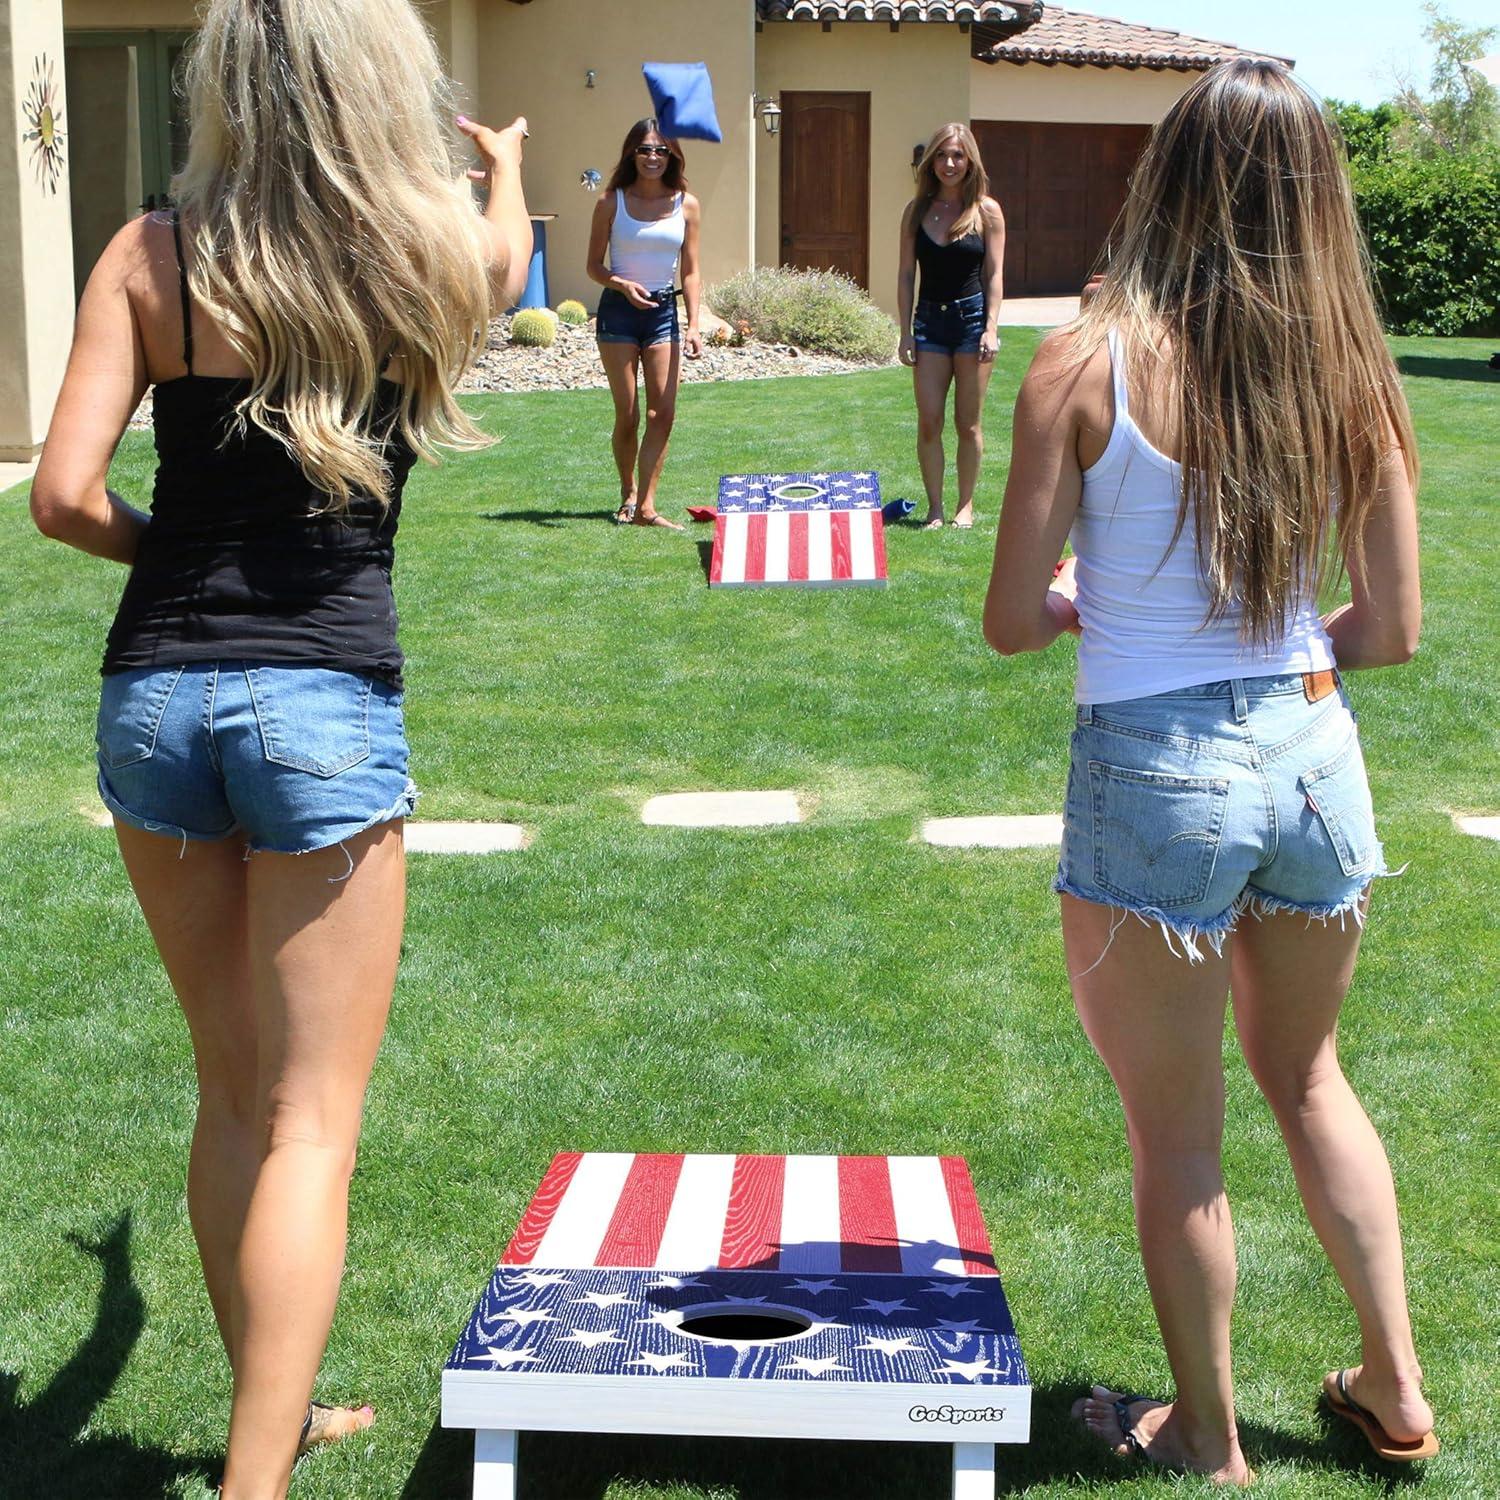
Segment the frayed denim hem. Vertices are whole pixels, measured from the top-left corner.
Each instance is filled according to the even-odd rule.
[[[220,832],[201,832],[178,825],[146,818],[132,811],[117,798],[108,784],[101,768],[97,777],[97,789],[101,800],[111,815],[128,826],[144,832],[170,837],[179,841],[179,859],[184,858],[188,842],[220,842],[230,837],[236,829],[233,822]]]
[[[1133,916],[1148,926],[1154,924],[1160,927],[1169,950],[1176,956],[1185,957],[1189,963],[1203,962],[1205,958],[1199,943],[1206,943],[1218,955],[1222,955],[1224,939],[1233,930],[1241,909],[1238,901],[1219,915],[1198,921],[1188,920],[1154,907],[1129,907],[1114,899],[1107,899],[1078,887],[1059,875],[1053,882],[1053,891],[1098,905],[1104,905],[1119,913],[1119,919],[1112,924],[1109,940],[1104,950],[1089,968],[1071,978],[1080,979],[1097,968],[1107,954],[1115,935],[1126,918]]]
[[[300,855],[313,853],[336,846],[346,855],[347,869],[339,875],[329,877],[329,883],[339,883],[350,878],[354,869],[354,861],[345,841],[385,823],[409,817],[414,809],[420,793],[414,781],[408,779],[402,794],[388,807],[375,813],[360,826],[304,848],[278,849],[266,844],[247,842],[243,856],[247,861],[256,853],[271,853]]]
[[[1342,930],[1347,919],[1352,917],[1358,927],[1363,928],[1366,916],[1364,904],[1375,879],[1397,879],[1406,872],[1406,864],[1394,871],[1386,869],[1383,865],[1370,873],[1369,878],[1361,888],[1343,901],[1335,903],[1302,903],[1263,892],[1248,885],[1235,902],[1235,916],[1246,913],[1258,920],[1270,916],[1283,913],[1305,916],[1309,924],[1315,921],[1325,925],[1332,920],[1337,920]]]

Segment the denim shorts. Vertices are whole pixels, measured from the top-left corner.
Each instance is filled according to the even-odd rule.
[[[224,661],[126,670],[103,679],[97,731],[99,794],[115,817],[141,830],[201,841],[241,836],[252,850],[298,854],[334,845],[378,824],[411,814],[417,790],[409,778],[401,692],[375,677],[317,667]]]
[[[947,302],[922,300],[917,303],[913,321],[913,336],[916,350],[950,355],[978,353],[985,326],[985,297],[982,292]]]
[[[1054,890],[1135,913],[1182,940],[1189,957],[1198,958],[1197,940],[1204,937],[1217,950],[1242,912],[1299,911],[1314,919],[1362,919],[1361,896],[1372,880],[1387,873],[1355,722],[1342,689],[1310,702],[1300,674],[1210,683],[1138,699],[1080,707],[1072,740],[1060,863]]]
[[[601,295],[596,316],[596,341],[629,343],[642,347],[681,340],[676,296],[670,290],[662,295],[663,299],[649,309],[638,308],[622,293],[612,288],[606,288]]]

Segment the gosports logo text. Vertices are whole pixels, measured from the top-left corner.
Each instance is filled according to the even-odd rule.
[[[1006,1408],[956,1408],[949,1405],[934,1408],[917,1405],[909,1410],[909,1419],[917,1423],[940,1422],[954,1425],[973,1422],[996,1422],[1005,1420]]]

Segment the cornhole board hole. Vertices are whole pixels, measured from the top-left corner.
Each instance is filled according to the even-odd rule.
[[[710,588],[793,586],[886,585],[887,579],[879,478],[873,471],[818,472],[727,475],[720,479],[709,578]]]
[[[475,1430],[474,1500],[513,1500],[517,1433],[529,1430],[782,1438],[905,1440],[952,1444],[954,1500],[993,1500],[995,1444],[1029,1440],[1031,1387],[967,1166],[961,1157],[560,1154],[553,1160],[442,1373],[442,1425]]]

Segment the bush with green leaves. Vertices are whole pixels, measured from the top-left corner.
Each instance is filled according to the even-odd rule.
[[[510,327],[510,342],[521,346],[543,348],[550,347],[556,338],[557,316],[542,308],[531,308],[517,312],[512,319]]]
[[[580,326],[587,323],[589,319],[589,313],[584,303],[574,299],[568,299],[559,303],[556,312],[558,317],[562,323],[572,326]]]
[[[1401,152],[1353,163],[1352,177],[1357,207],[1370,249],[1387,325],[1394,333],[1436,335],[1500,335],[1500,149],[1427,157]]]
[[[756,338],[860,362],[887,363],[894,357],[899,337],[896,325],[853,280],[837,272],[778,267],[754,267],[710,288],[706,297],[711,310],[734,326],[747,322]]]

